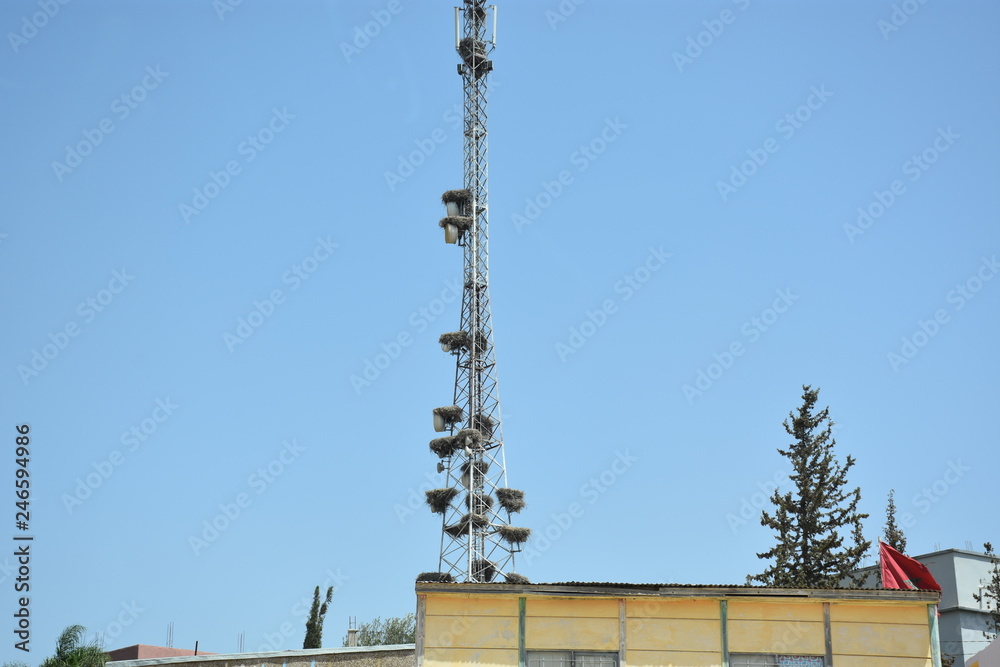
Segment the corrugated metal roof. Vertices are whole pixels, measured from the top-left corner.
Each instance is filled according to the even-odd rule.
[[[528,591],[545,592],[562,595],[614,590],[619,593],[638,592],[642,594],[677,595],[689,590],[692,595],[762,595],[816,597],[890,598],[894,597],[911,598],[916,594],[932,594],[939,597],[939,592],[931,590],[910,590],[875,588],[830,588],[750,585],[746,584],[692,584],[658,583],[592,582],[571,582],[512,584],[500,582],[485,583],[443,582],[416,582],[417,589],[445,589],[449,587],[464,587],[499,593],[505,592]]]
[[[658,589],[664,588],[738,588],[760,590],[819,590],[842,591],[872,590],[897,591],[902,589],[872,588],[857,588],[839,587],[835,588],[796,586],[767,586],[744,584],[691,584],[669,583],[637,583],[615,582],[555,582],[551,583],[542,583],[538,585],[565,586],[619,587],[628,587]],[[932,592],[938,592],[928,589],[920,589]]]

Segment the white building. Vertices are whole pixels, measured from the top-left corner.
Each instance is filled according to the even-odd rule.
[[[946,549],[921,555],[909,556],[926,566],[942,589],[939,625],[941,650],[943,654],[955,657],[955,667],[962,667],[973,656],[984,649],[990,642],[984,636],[989,616],[984,604],[975,601],[972,594],[982,594],[985,584],[991,576],[993,566],[989,558],[983,553],[957,549]],[[863,570],[870,573],[865,586],[874,588],[877,584],[877,567],[870,567]]]

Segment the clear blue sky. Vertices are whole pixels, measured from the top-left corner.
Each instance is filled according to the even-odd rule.
[[[14,553],[15,424],[31,425],[31,654],[13,650],[14,557],[0,556],[1,657],[40,662],[63,627],[77,623],[104,634],[107,647],[164,643],[170,621],[176,646],[231,653],[242,631],[247,649],[302,647],[302,601],[317,584],[337,583],[324,643],[338,646],[350,615],[363,621],[412,611],[414,575],[437,567],[439,522],[421,503],[435,477],[430,410],[451,402],[454,367],[436,337],[457,328],[461,252],[442,242],[440,192],[462,186],[461,134],[454,121],[461,94],[450,2],[213,1],[69,2],[15,0],[1,6],[0,84],[4,91],[0,280],[4,318],[2,332],[3,554]],[[984,0],[937,2],[744,0],[562,3],[512,0],[501,3],[490,112],[492,295],[509,479],[530,503],[519,520],[539,536],[517,568],[534,581],[741,583],[773,539],[757,524],[763,490],[785,473],[783,418],[799,404],[802,384],[818,385],[835,421],[838,453],[858,459],[849,481],[862,488],[869,540],[880,534],[887,494],[894,487],[912,553],[1000,539],[991,493],[1000,463],[997,429],[1000,95],[1000,5]]]

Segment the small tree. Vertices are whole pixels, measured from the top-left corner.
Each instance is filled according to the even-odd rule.
[[[314,598],[309,615],[306,622],[306,631],[303,646],[304,649],[316,648],[322,648],[322,632],[325,616],[332,599],[333,591],[333,586],[329,587],[326,593],[325,601],[321,604],[320,601],[320,587],[316,586],[314,593]]]
[[[886,524],[884,530],[884,542],[900,553],[905,555],[906,540],[905,536],[896,522],[896,507],[894,501],[894,490],[890,490],[888,497],[888,502],[886,512]]]
[[[982,581],[983,586],[980,593],[974,593],[973,597],[977,603],[983,604],[990,615],[986,622],[987,628],[983,634],[986,639],[993,640],[1000,634],[1000,561],[994,552],[991,542],[986,542],[984,546],[985,553],[990,558],[993,568],[987,581]]]
[[[357,645],[362,646],[371,646],[415,643],[415,613],[410,613],[403,617],[393,617],[383,620],[377,617],[372,622],[360,624],[357,635]],[[346,636],[343,642],[344,647],[349,644]]]
[[[864,577],[856,573],[871,543],[864,540],[861,521],[869,516],[857,511],[861,488],[847,491],[847,473],[856,461],[849,455],[842,466],[834,456],[833,422],[828,418],[828,408],[815,412],[819,390],[803,385],[802,406],[782,423],[786,431],[794,440],[787,449],[777,451],[789,459],[794,473],[789,477],[796,488],[782,495],[776,489],[770,499],[775,507],[774,514],[762,511],[761,524],[776,531],[777,544],[768,551],[756,555],[761,559],[773,559],[773,564],[762,573],[748,577],[748,582],[756,581],[768,586],[837,587],[848,581],[858,587]],[[841,530],[850,530],[852,545],[846,546]]]

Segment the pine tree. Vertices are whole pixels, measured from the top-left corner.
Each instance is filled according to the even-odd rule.
[[[983,634],[986,639],[991,640],[996,639],[1000,633],[1000,560],[993,551],[992,543],[988,542],[984,544],[985,553],[990,559],[993,565],[989,580],[982,582],[983,586],[980,593],[972,595],[976,602],[983,604],[990,615],[986,623],[986,630]]]
[[[332,599],[333,591],[333,586],[328,588],[324,602],[320,605],[320,587],[316,586],[314,593],[314,598],[309,615],[306,622],[306,631],[303,645],[303,649],[318,648],[322,648],[322,632],[325,616]]]
[[[856,461],[849,455],[842,466],[834,455],[833,422],[828,417],[828,408],[814,412],[819,392],[806,385],[803,389],[803,404],[782,423],[786,431],[794,440],[787,449],[777,451],[790,460],[793,472],[789,477],[796,488],[784,494],[774,491],[770,500],[775,507],[773,514],[762,510],[761,524],[776,531],[777,544],[766,552],[756,554],[761,559],[773,559],[773,563],[762,573],[748,577],[748,582],[759,582],[768,586],[835,588],[849,582],[855,586],[860,585],[863,577],[854,573],[872,544],[864,539],[861,521],[869,516],[857,511],[861,488],[846,490],[847,474]],[[850,530],[851,545],[845,545],[843,530]]]
[[[886,524],[884,530],[884,542],[902,554],[905,554],[906,540],[905,536],[896,521],[896,507],[894,501],[894,490],[890,490],[888,497],[888,502],[886,512]]]

